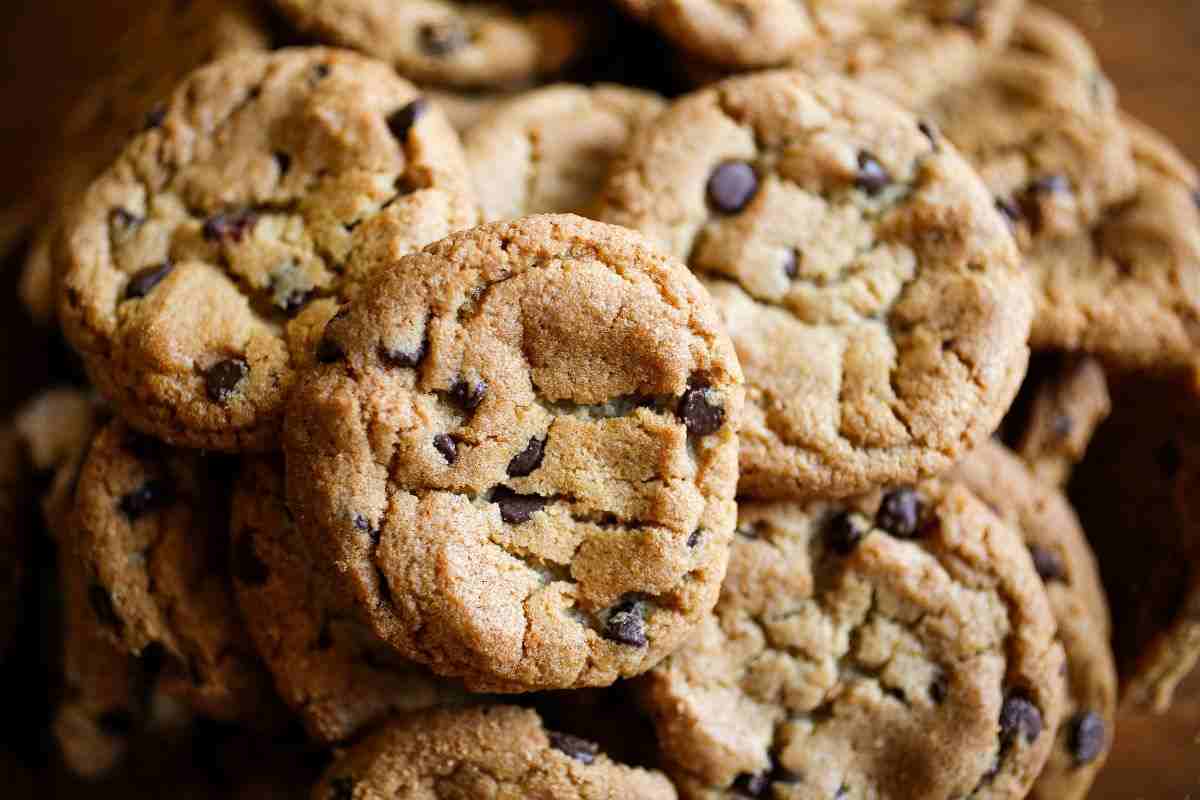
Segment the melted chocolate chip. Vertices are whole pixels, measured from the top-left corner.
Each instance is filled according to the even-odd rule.
[[[635,600],[628,600],[615,607],[605,626],[604,635],[607,639],[626,645],[636,647],[645,647],[648,643],[644,613],[641,603]]]
[[[741,796],[755,798],[764,797],[770,787],[770,779],[766,773],[753,774],[743,773],[736,778],[732,787],[733,791]]]
[[[119,629],[124,625],[121,619],[117,614],[110,595],[103,587],[93,584],[88,588],[88,600],[94,614],[99,622],[111,628]]]
[[[1049,548],[1034,544],[1028,547],[1036,570],[1044,582],[1063,581],[1066,576],[1066,570],[1064,562],[1058,553]]]
[[[457,459],[457,445],[454,439],[448,434],[436,434],[433,440],[433,446],[443,457],[448,464],[454,464]]]
[[[352,777],[346,776],[339,776],[331,780],[329,784],[329,792],[327,796],[328,800],[353,800],[356,783]]]
[[[1024,214],[1020,206],[1012,200],[1008,198],[997,197],[995,200],[995,207],[1010,226],[1014,227],[1020,223],[1024,218]]]
[[[939,705],[944,702],[948,694],[949,688],[947,680],[944,675],[938,675],[930,684],[928,689],[930,698],[934,703]]]
[[[1027,191],[1032,194],[1046,194],[1065,193],[1070,191],[1071,185],[1069,179],[1065,176],[1056,174],[1041,177],[1034,180],[1027,186]]]
[[[903,487],[892,491],[885,495],[876,516],[876,526],[898,538],[912,538],[917,534],[923,505],[919,494],[911,487]]]
[[[918,122],[918,129],[927,139],[935,149],[939,146],[939,142],[940,138],[937,130],[932,123],[925,121]]]
[[[203,237],[209,242],[242,242],[246,234],[254,225],[258,218],[257,212],[250,210],[242,210],[237,212],[219,213],[209,218],[204,224],[202,231]]]
[[[1065,439],[1070,435],[1074,427],[1074,422],[1071,416],[1065,413],[1058,413],[1053,418],[1051,422],[1051,430],[1054,436],[1060,439]]]
[[[547,733],[551,746],[555,749],[584,764],[589,765],[593,763],[600,750],[597,744],[573,735],[551,731]]]
[[[173,269],[173,265],[168,262],[145,268],[134,274],[127,285],[124,296],[126,300],[142,298],[149,294]]]
[[[269,569],[259,556],[254,545],[253,537],[249,535],[242,535],[237,539],[233,552],[233,569],[236,579],[243,584],[253,587],[257,587],[265,585],[271,575]]]
[[[507,467],[507,474],[511,477],[522,477],[527,476],[539,468],[543,460],[547,438],[541,438],[533,437],[522,452],[513,457]]]
[[[470,35],[465,26],[456,20],[450,19],[434,23],[429,23],[422,26],[419,31],[419,39],[422,50],[430,56],[442,56],[450,54],[460,49],[470,41]]]
[[[121,513],[131,522],[136,521],[144,515],[161,509],[169,505],[173,498],[173,493],[169,484],[161,479],[151,479],[140,487],[122,497],[118,504]]]
[[[783,272],[786,278],[793,280],[799,275],[799,254],[794,250],[789,250],[785,256],[783,267]]]
[[[491,501],[499,506],[501,517],[504,522],[511,525],[519,525],[529,521],[535,513],[543,509],[547,503],[547,499],[537,495],[521,495],[506,487],[500,486],[493,491]]]
[[[331,68],[329,64],[320,63],[322,64],[317,64],[314,70],[315,75],[318,80],[322,80],[331,74]]]
[[[232,397],[238,386],[247,375],[249,371],[249,366],[246,361],[239,358],[220,360],[206,371],[204,375],[208,397],[215,403],[225,404]]]
[[[107,736],[122,737],[130,735],[133,731],[135,726],[135,719],[133,713],[126,709],[112,709],[101,714],[97,720],[97,725]]]
[[[373,543],[378,544],[381,534],[379,530],[373,528],[367,518],[360,514],[356,514],[353,520],[353,524],[356,530],[367,534]]]
[[[851,512],[843,511],[832,517],[826,529],[825,541],[834,552],[842,556],[848,556],[855,550],[868,531],[868,526],[860,516]]]
[[[717,166],[711,174],[707,183],[707,194],[708,200],[713,209],[724,214],[733,214],[741,212],[753,199],[759,188],[758,177],[752,165],[743,161],[727,161]]]
[[[1074,716],[1069,724],[1069,749],[1077,764],[1081,765],[1090,763],[1100,756],[1105,749],[1107,738],[1106,725],[1100,714],[1092,711],[1087,711]]]
[[[160,127],[165,119],[167,112],[166,107],[159,106],[147,113],[144,120],[144,130],[151,130]]]
[[[1043,720],[1041,712],[1028,696],[1019,691],[1013,691],[1005,700],[1002,706],[999,720],[1002,741],[1010,744],[1019,734],[1028,742],[1033,742],[1039,737],[1043,727]]]
[[[423,97],[419,97],[387,117],[387,124],[390,131],[397,140],[404,142],[407,138],[412,128],[428,109],[429,105],[427,100]]]
[[[696,386],[688,389],[680,401],[677,416],[682,420],[691,436],[707,436],[719,430],[724,423],[725,411],[721,406],[713,404],[709,399],[711,394],[709,388]]]
[[[320,341],[317,347],[316,354],[318,362],[325,364],[329,364],[337,362],[341,360],[345,357],[345,353],[341,345],[327,334]]]
[[[275,161],[281,177],[287,175],[291,168],[292,158],[288,153],[280,151],[276,151],[273,155]]]
[[[459,380],[450,389],[450,398],[466,412],[474,411],[482,403],[487,391],[487,383],[481,380],[473,382],[468,382],[464,380]]]
[[[702,529],[697,529],[690,534],[686,544],[688,548],[694,548],[698,545],[702,538]]]
[[[876,195],[890,184],[891,177],[882,164],[870,152],[862,151],[858,157],[858,172],[854,184],[869,195]]]

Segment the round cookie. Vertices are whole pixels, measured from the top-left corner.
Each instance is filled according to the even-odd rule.
[[[457,137],[443,116],[385,66],[345,52],[316,48],[230,56],[191,75],[174,93],[153,127],[133,139],[117,162],[91,186],[66,236],[66,272],[59,311],[67,335],[84,359],[94,383],[129,423],[174,445],[223,450],[267,450],[276,446],[285,398],[297,368],[312,359],[313,338],[373,267],[475,222],[476,210],[469,176]]]
[[[432,677],[421,666],[401,660],[389,647],[375,639],[348,608],[341,607],[318,562],[309,558],[286,504],[282,463],[259,459],[244,464],[233,494],[231,569],[239,607],[258,650],[273,675],[281,698],[302,719],[313,739],[325,742],[343,741],[389,713],[422,709],[463,700],[466,692],[453,682]]]
[[[663,774],[614,763],[589,741],[546,730],[536,712],[504,705],[470,709],[440,710],[396,719],[346,752],[328,769],[313,793],[313,800],[412,800],[429,797],[520,797],[562,800],[607,800],[611,798],[636,798],[640,800],[673,800],[677,794]]]
[[[708,296],[688,271],[629,231],[568,215],[549,215],[464,230],[382,272],[326,330],[321,349],[328,362],[304,374],[291,400],[284,440],[289,503],[317,556],[340,566],[339,582],[380,637],[439,674],[461,677],[472,690],[521,691],[603,685],[648,669],[680,643],[716,600],[735,521],[736,450],[743,395],[740,368]]]
[[[277,703],[233,600],[228,571],[229,487],[237,463],[219,457],[173,449],[138,434],[119,421],[110,423],[97,434],[83,466],[76,491],[77,546],[91,580],[87,597],[95,616],[111,638],[136,655],[151,649],[161,650],[181,675],[171,688],[202,713],[216,718],[262,722]]]
[[[1015,395],[1026,366],[1031,302],[1015,244],[983,183],[943,139],[893,104],[838,77],[808,78],[793,71],[731,79],[676,101],[655,123],[639,132],[611,175],[601,199],[601,218],[641,231],[687,262],[715,297],[746,373],[748,401],[741,445],[741,493],[774,497],[845,496],[944,470],[975,443],[991,433]]]
[[[654,716],[665,767],[684,798],[763,797],[781,798],[1024,797],[1049,755],[1062,708],[1064,658],[1045,591],[1020,537],[960,484],[929,482],[848,501],[742,503],[731,565],[716,610],[687,644],[642,678],[643,703]]]
[[[1067,660],[1066,699],[1054,749],[1029,796],[1038,800],[1080,800],[1084,798],[1104,763],[1113,739],[1116,708],[1117,678],[1109,643],[1110,619],[1096,563],[1073,509],[1062,493],[1040,482],[1015,455],[998,443],[987,441],[955,467],[954,475],[1022,535],[1045,586]]]
[[[473,127],[464,139],[464,148],[474,177],[482,215],[485,221],[500,221],[540,213],[577,213],[589,216],[612,162],[624,149],[635,129],[653,120],[665,106],[661,98],[648,92],[612,85],[583,86],[562,84],[530,92],[499,106]]]
[[[495,109],[522,93],[522,90],[501,90],[489,92],[459,92],[425,86],[422,90],[425,97],[433,104],[440,109],[460,136],[464,136]]]
[[[584,47],[586,36],[581,14],[569,10],[573,4],[565,4],[561,9],[544,2],[478,4],[459,0],[273,0],[275,6],[301,31],[339,45],[358,50],[393,65],[400,74],[417,81],[456,87],[499,87],[552,74],[568,63]]]

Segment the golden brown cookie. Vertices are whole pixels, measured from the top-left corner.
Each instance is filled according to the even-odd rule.
[[[316,554],[340,568],[339,585],[380,637],[440,674],[462,677],[470,688],[514,691],[602,685],[646,670],[678,645],[716,600],[735,520],[736,450],[743,394],[738,362],[707,294],[683,266],[629,231],[567,215],[547,215],[462,231],[388,268],[327,327],[320,349],[324,363],[304,374],[291,401],[285,435],[289,503]]]

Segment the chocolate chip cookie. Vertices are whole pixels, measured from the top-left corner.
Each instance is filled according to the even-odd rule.
[[[289,503],[316,554],[340,568],[338,583],[380,637],[439,674],[461,677],[474,690],[520,691],[600,685],[643,672],[676,647],[715,602],[736,517],[737,434],[743,402],[742,376],[732,346],[705,291],[686,269],[632,232],[568,215],[547,215],[480,227],[454,235],[382,272],[325,330],[321,364],[303,375],[290,402],[285,438]]]
[[[75,500],[76,544],[90,579],[86,595],[94,615],[112,639],[134,654],[160,649],[180,676],[170,688],[204,714],[221,719],[262,720],[274,707],[275,698],[234,603],[227,569],[229,546],[229,485],[237,465],[231,459],[169,448],[115,420],[96,435],[80,474]]]
[[[451,0],[273,0],[275,6],[301,31],[331,43],[355,49],[392,64],[400,74],[417,81],[456,87],[500,86],[553,74],[574,58],[587,42],[581,13],[569,3],[557,8],[551,3],[480,3]]]
[[[391,259],[476,221],[473,189],[457,137],[444,118],[384,65],[349,53],[316,48],[231,56],[192,74],[118,160],[88,191],[66,237],[67,270],[59,306],[62,323],[98,388],[133,426],[177,445],[223,450],[266,450],[276,446],[285,398],[297,367],[312,360],[312,340],[380,259]]]
[[[656,117],[664,107],[662,99],[651,93],[613,85],[584,86],[562,84],[527,93],[494,109],[464,137],[464,146],[474,178],[484,220],[501,221],[531,214],[572,212],[592,216],[592,208],[612,162],[624,149],[635,129]]]
[[[313,793],[314,800],[384,800],[412,800],[429,797],[503,797],[554,798],[558,800],[600,800],[608,798],[635,798],[639,800],[673,800],[677,794],[663,774],[614,763],[590,741],[544,729],[536,712],[504,705],[472,709],[442,710],[396,719],[352,748],[329,768]]]
[[[388,713],[415,710],[464,700],[466,692],[452,681],[435,678],[418,665],[403,660],[370,633],[328,587],[321,562],[310,559],[286,505],[282,463],[256,459],[243,466],[233,497],[231,568],[239,606],[260,654],[273,674],[280,696],[305,723],[312,738],[325,742],[342,741]]]
[[[1012,453],[998,443],[988,441],[970,455],[954,470],[954,475],[1022,535],[1045,586],[1067,660],[1066,691],[1062,722],[1048,762],[1028,796],[1042,800],[1080,800],[1084,798],[1105,760],[1113,739],[1117,689],[1116,671],[1109,644],[1110,620],[1096,562],[1073,509],[1061,492],[1044,484]]]
[[[749,399],[741,446],[741,492],[757,496],[844,496],[942,471],[993,430],[1015,395],[1026,366],[1031,303],[1015,242],[982,182],[942,136],[893,104],[838,77],[809,78],[791,71],[732,79],[678,100],[655,123],[637,134],[611,174],[600,201],[600,218],[641,231],[689,264],[714,296],[746,372]]]
[[[665,766],[684,798],[790,797],[861,798],[938,797],[1023,798],[1048,757],[1062,711],[1064,657],[1044,587],[1019,536],[960,484],[928,482],[847,501],[742,503],[731,565],[716,609],[687,644],[642,678],[643,702],[655,718]]]

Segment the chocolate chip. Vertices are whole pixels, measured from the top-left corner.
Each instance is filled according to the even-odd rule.
[[[379,530],[373,528],[367,518],[360,514],[356,514],[353,520],[354,527],[359,531],[367,534],[373,543],[378,544],[381,534]]]
[[[328,800],[353,800],[356,783],[353,778],[346,776],[339,776],[331,780],[329,784],[330,790],[328,796]]]
[[[276,164],[281,177],[286,175],[290,170],[292,162],[292,159],[290,155],[281,151],[276,151],[273,155]]]
[[[1027,695],[1020,691],[1013,691],[1005,700],[1001,709],[999,722],[1001,731],[1001,737],[1004,742],[1011,743],[1019,734],[1028,742],[1034,742],[1040,735],[1043,725],[1042,713]]]
[[[694,548],[698,545],[702,538],[702,529],[697,529],[690,534],[686,544],[688,548]]]
[[[1071,433],[1074,427],[1074,422],[1071,416],[1065,413],[1059,413],[1054,415],[1051,421],[1051,430],[1055,437],[1062,439],[1067,438]]]
[[[475,410],[482,402],[487,392],[487,383],[481,380],[473,382],[468,382],[464,380],[459,380],[450,388],[450,398],[464,410],[469,412]]]
[[[297,289],[287,294],[282,301],[282,308],[289,318],[294,316],[300,312],[312,297],[313,292]]]
[[[101,731],[110,736],[117,737],[129,736],[133,731],[135,726],[134,714],[126,709],[112,709],[101,714],[97,720],[97,724]]]
[[[322,80],[330,75],[331,71],[331,67],[327,64],[321,63],[314,68],[315,75],[318,80]]]
[[[1104,720],[1098,713],[1091,711],[1076,714],[1070,722],[1069,735],[1069,745],[1070,751],[1077,764],[1081,765],[1090,763],[1100,756],[1106,745],[1107,734]]]
[[[248,586],[257,587],[265,585],[270,576],[270,570],[257,554],[252,535],[242,535],[236,541],[233,553],[234,559],[233,568],[235,577],[242,583]]]
[[[695,386],[686,391],[680,402],[677,415],[683,422],[691,436],[708,436],[721,428],[724,422],[725,412],[721,406],[713,404],[709,398],[713,393],[706,387]]]
[[[345,357],[345,353],[341,345],[327,334],[320,341],[317,347],[316,356],[319,363],[326,364],[336,363]]]
[[[548,735],[551,746],[567,755],[573,759],[587,765],[593,764],[600,750],[597,744],[573,735],[550,731]]]
[[[239,385],[249,372],[249,366],[246,361],[239,358],[221,360],[208,369],[204,374],[208,396],[213,402],[223,404],[229,400]]]
[[[108,220],[110,225],[116,227],[126,230],[140,226],[143,223],[144,219],[123,208],[120,207],[112,209],[109,213]]]
[[[1174,478],[1181,469],[1183,460],[1182,453],[1177,443],[1173,441],[1167,441],[1157,448],[1154,454],[1155,462],[1166,478]]]
[[[626,645],[636,647],[645,647],[648,643],[645,627],[644,613],[641,603],[635,600],[628,600],[615,607],[605,626],[604,636],[608,639]]]
[[[759,189],[758,177],[752,165],[743,161],[726,161],[719,165],[711,174],[707,183],[707,195],[709,203],[716,211],[726,214],[740,213],[752,200]]]
[[[785,256],[783,267],[783,271],[786,278],[793,280],[799,275],[799,256],[795,250],[789,250]]]
[[[102,624],[115,629],[119,629],[124,625],[121,619],[117,614],[110,595],[103,587],[93,583],[88,590],[88,600],[94,614]]]
[[[978,26],[980,18],[979,11],[979,6],[977,2],[970,2],[967,7],[952,18],[953,24],[973,30]]]
[[[130,522],[134,522],[146,514],[156,511],[169,505],[173,497],[173,493],[169,484],[161,479],[151,479],[138,488],[122,497],[118,504],[120,511]]]
[[[525,449],[511,460],[507,467],[507,474],[511,477],[522,477],[527,476],[539,468],[543,460],[547,438],[532,437]]]
[[[1200,188],[1192,191],[1192,198],[1195,205],[1200,209]]]
[[[393,136],[403,143],[407,138],[412,128],[428,109],[428,101],[423,97],[419,97],[392,114],[387,119],[387,125]]]
[[[236,243],[242,242],[247,231],[253,227],[259,215],[254,210],[243,210],[241,211],[215,214],[204,223],[202,230],[203,237],[207,240],[213,242],[232,241]]]
[[[949,688],[947,680],[944,675],[937,675],[930,684],[928,689],[930,698],[934,703],[939,705],[944,702],[948,694]]]
[[[940,137],[934,125],[926,121],[918,121],[918,130],[924,135],[933,147],[937,149]]]
[[[436,434],[433,440],[433,444],[435,448],[444,458],[448,464],[454,464],[457,459],[457,445],[454,439],[448,434]]]
[[[885,495],[876,516],[876,526],[898,538],[911,538],[917,535],[923,503],[919,494],[911,487],[903,487],[892,491]]]
[[[887,171],[874,155],[866,151],[861,151],[858,157],[858,173],[855,180],[855,185],[869,195],[876,195],[891,183],[891,178]]]
[[[1066,578],[1066,568],[1059,554],[1053,550],[1039,545],[1033,544],[1028,547],[1036,570],[1044,582],[1061,581]]]
[[[1027,186],[1027,191],[1032,194],[1044,194],[1065,193],[1070,191],[1071,185],[1069,179],[1063,175],[1053,174],[1055,175],[1044,176],[1034,180]]]
[[[736,778],[732,787],[733,791],[745,797],[757,798],[765,796],[770,786],[770,780],[766,773],[753,774],[743,773]]]
[[[173,265],[168,262],[145,268],[134,274],[127,285],[124,296],[126,300],[142,298],[149,294],[173,269]]]
[[[1020,206],[1009,198],[996,197],[995,200],[995,207],[1008,223],[1011,227],[1015,227],[1024,219],[1024,215]]]
[[[547,503],[547,499],[536,495],[521,495],[506,487],[500,486],[493,491],[491,501],[499,506],[501,517],[504,522],[511,525],[519,525],[529,521],[535,513],[543,509]]]
[[[470,38],[469,32],[463,24],[453,18],[443,21],[422,25],[419,31],[420,44],[423,51],[432,56],[442,56],[452,53],[467,44]]]
[[[851,554],[862,540],[868,531],[868,526],[861,516],[844,510],[831,518],[826,530],[826,543],[837,555],[846,556]]]
[[[158,106],[146,114],[144,121],[144,130],[151,130],[160,127],[165,119],[167,112],[166,108],[162,106]]]

